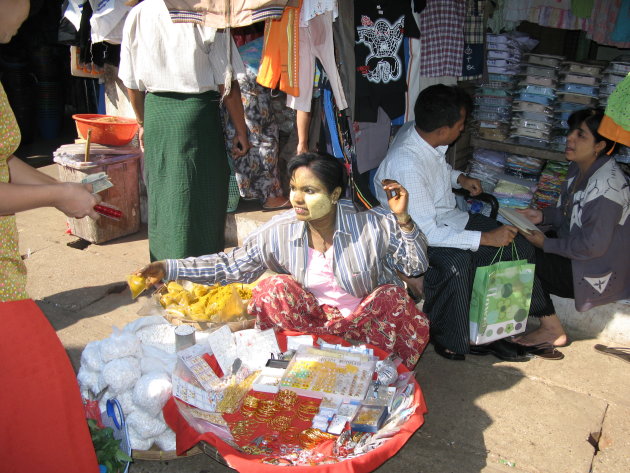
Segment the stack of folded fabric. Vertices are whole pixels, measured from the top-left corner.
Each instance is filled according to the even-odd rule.
[[[544,166],[545,160],[528,156],[514,155],[509,155],[506,161],[505,168],[505,174],[516,176],[523,179],[535,182],[537,182]]]
[[[493,194],[497,199],[500,208],[506,208],[504,207],[521,209],[528,208],[533,197],[533,192],[531,187],[500,179],[494,189]]]
[[[566,179],[569,163],[558,161],[548,161],[540,177],[532,205],[535,208],[540,209],[548,207],[556,206],[560,193],[560,189],[562,184]]]
[[[558,100],[555,110],[554,135],[550,146],[557,151],[564,151],[569,127],[567,120],[574,111],[596,105],[599,86],[603,64],[564,61],[561,66],[560,73],[560,85],[558,91]]]
[[[483,192],[492,192],[497,182],[503,173],[507,154],[504,152],[496,151],[480,148],[474,150],[473,154],[473,158],[469,163],[468,175],[481,180]]]
[[[513,105],[513,112],[510,137],[514,142],[524,145],[544,148],[548,146],[550,140],[553,123],[553,108],[556,97],[556,87],[559,67],[564,57],[539,54],[527,54],[522,65],[522,78],[517,89]]]
[[[486,35],[487,45],[487,79],[477,90],[475,94],[475,110],[474,117],[477,122],[479,136],[483,138],[498,141],[504,141],[509,133],[508,123],[511,117],[512,96],[515,83],[515,78],[519,71],[522,52],[533,47],[537,42],[524,34],[511,32],[504,34],[490,34]]]
[[[630,71],[630,55],[625,54],[617,57],[609,63],[607,67],[603,70],[601,83],[599,89],[599,107],[606,108],[608,97],[614,90],[618,83],[620,83]]]

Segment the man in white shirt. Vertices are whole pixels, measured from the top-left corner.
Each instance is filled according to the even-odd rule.
[[[415,122],[408,122],[399,130],[374,178],[377,197],[381,203],[386,202],[381,183],[382,179],[394,179],[403,185],[413,197],[409,203],[409,213],[428,239],[430,267],[425,274],[423,283],[425,300],[423,309],[429,316],[431,327],[431,340],[439,354],[449,359],[463,360],[466,353],[483,354],[492,353],[503,359],[515,360],[523,358],[516,348],[501,341],[482,347],[469,347],[469,306],[475,267],[489,265],[499,248],[516,241],[519,255],[533,262],[534,250],[522,237],[515,238],[518,230],[510,225],[500,225],[495,220],[479,215],[471,215],[457,208],[452,188],[464,188],[474,196],[481,192],[481,182],[453,169],[444,161],[448,146],[456,141],[464,128],[464,124],[471,107],[470,97],[461,88],[439,84],[424,89],[419,95],[414,108]],[[539,316],[550,315],[549,302],[536,278],[529,315]],[[413,288],[415,281],[408,281]]]
[[[239,72],[244,72],[244,65],[229,33],[195,23],[194,15],[179,11],[169,11],[163,0],[145,0],[130,11],[124,25],[119,76],[129,91],[129,97],[140,126],[140,140],[144,143],[149,215],[149,243],[151,260],[197,256],[219,252],[224,249],[224,230],[227,206],[229,170],[219,109],[219,101],[221,97],[236,131],[231,151],[234,158],[245,155],[250,147],[238,82],[232,79]]]

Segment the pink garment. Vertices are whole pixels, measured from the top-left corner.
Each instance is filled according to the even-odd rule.
[[[306,271],[305,288],[315,296],[320,305],[326,305],[337,308],[344,318],[350,316],[362,300],[345,291],[337,284],[332,265],[334,248],[332,247],[327,250],[325,254],[309,248],[308,253],[308,261]]]
[[[332,28],[332,12],[328,11],[313,18],[308,23],[308,27],[299,27],[299,65],[298,69],[299,81],[299,96],[294,96],[287,94],[287,107],[310,113],[315,69],[315,58],[319,59],[328,77],[338,109],[343,110],[348,107],[335,59]]]

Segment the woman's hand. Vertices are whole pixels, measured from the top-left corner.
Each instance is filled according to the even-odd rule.
[[[231,152],[232,152],[233,158],[238,158],[244,156],[248,152],[251,147],[251,145],[246,134],[242,135],[236,134],[233,140]]]
[[[399,221],[403,221],[408,220],[409,215],[407,211],[408,203],[408,192],[401,184],[394,180],[388,179],[383,179],[382,184],[388,200],[388,204],[391,210],[396,216]]]
[[[147,285],[155,285],[159,284],[163,280],[166,275],[166,263],[163,261],[157,261],[145,266],[139,270],[135,274],[138,276],[144,277],[147,281]]]
[[[538,248],[543,249],[544,245],[544,242],[546,238],[542,232],[538,231],[532,231],[528,233],[520,232],[523,237],[529,241],[532,245]]]
[[[57,192],[54,206],[68,217],[81,218],[88,216],[96,220],[100,217],[93,208],[101,202],[101,197],[97,194],[93,194],[91,184],[69,183],[54,184]]]
[[[517,212],[524,216],[532,223],[536,225],[542,223],[543,219],[543,214],[541,210],[528,208],[526,209],[516,209]]]

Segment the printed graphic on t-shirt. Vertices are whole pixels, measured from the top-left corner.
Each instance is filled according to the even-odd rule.
[[[603,293],[606,288],[611,277],[612,273],[606,275],[601,277],[588,277],[584,276],[584,278],[599,294]]]
[[[403,40],[404,22],[404,15],[392,23],[382,17],[373,22],[368,15],[361,15],[361,26],[357,26],[358,39],[357,44],[363,43],[371,50],[366,57],[364,65],[359,65],[357,70],[372,83],[387,83],[398,80],[403,72],[403,66],[399,57],[398,52]]]

